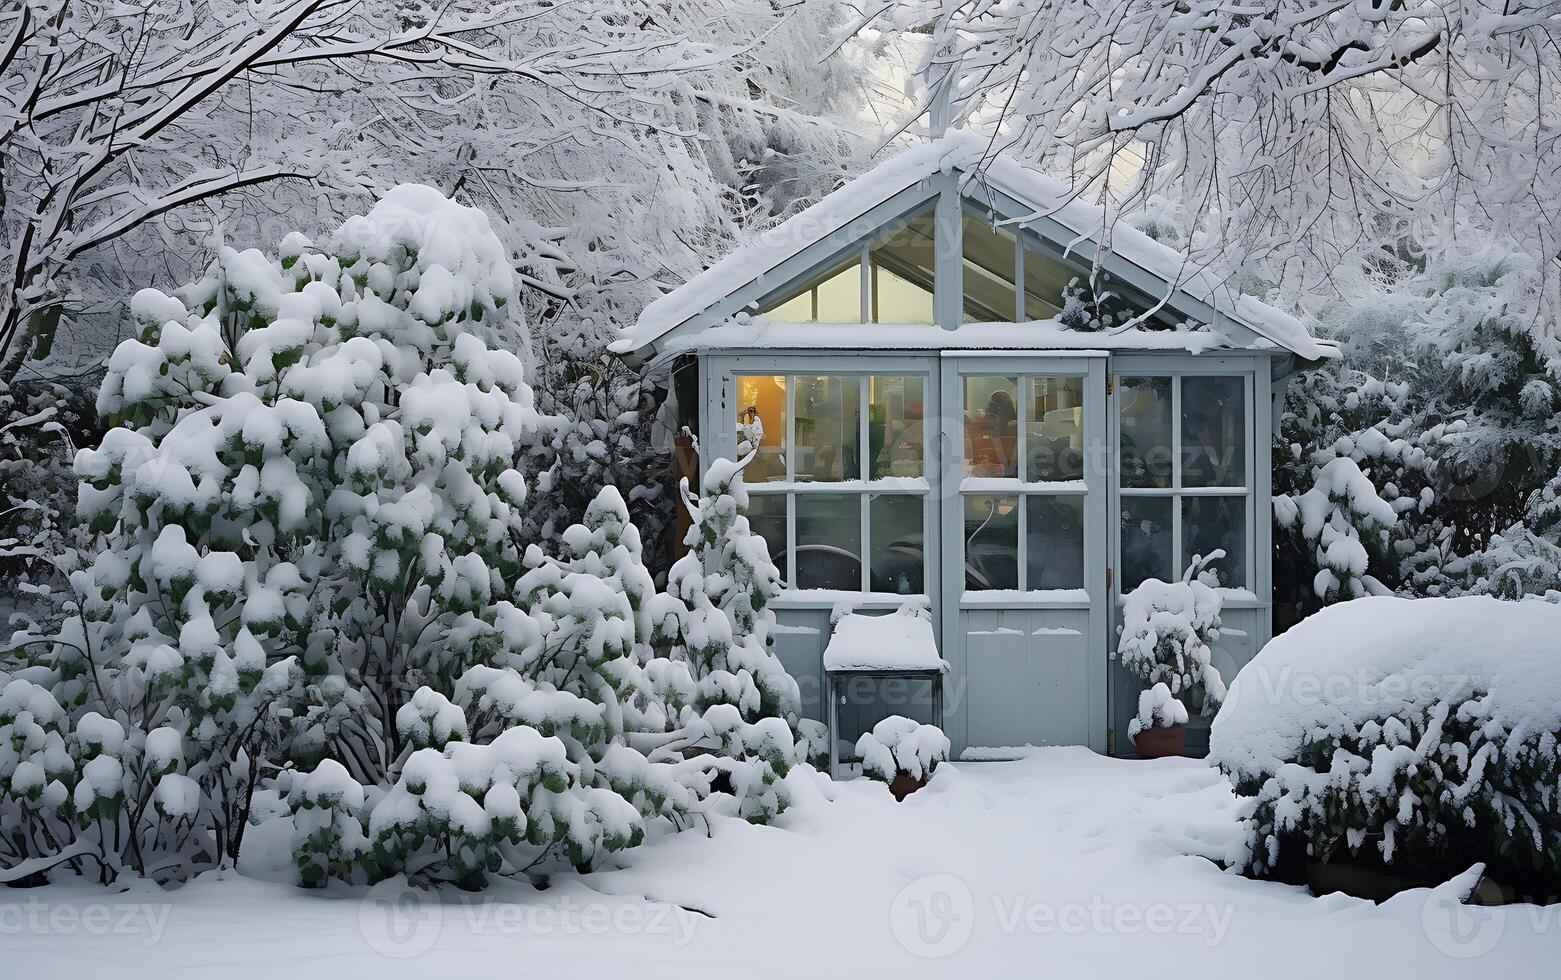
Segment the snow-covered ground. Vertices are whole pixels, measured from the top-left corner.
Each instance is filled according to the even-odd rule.
[[[207,876],[173,893],[150,888],[110,893],[82,882],[0,893],[0,974],[9,977],[145,976],[390,978],[405,976],[601,977],[1158,976],[1193,970],[1210,978],[1357,977],[1536,976],[1552,971],[1561,942],[1561,908],[1463,909],[1448,898],[1451,888],[1411,891],[1382,906],[1337,895],[1317,900],[1299,888],[1242,880],[1206,860],[1235,848],[1234,800],[1222,776],[1191,759],[1139,762],[1102,758],[1081,749],[1051,749],[1016,762],[947,764],[926,789],[897,806],[883,785],[862,780],[833,784],[807,769],[792,775],[797,804],[773,827],[726,820],[625,853],[626,868],[558,879],[545,891],[505,882],[480,895],[416,892],[400,883],[308,893],[287,884],[285,820],[256,828],[245,875]]]

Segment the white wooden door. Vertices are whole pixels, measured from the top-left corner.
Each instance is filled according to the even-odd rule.
[[[942,457],[940,463],[944,652],[951,665],[948,717],[951,738],[960,746],[1085,745],[1102,752],[1107,748],[1106,559],[1108,548],[1106,518],[1110,463],[1106,440],[1105,355],[1096,351],[1028,354],[948,354],[941,361]]]

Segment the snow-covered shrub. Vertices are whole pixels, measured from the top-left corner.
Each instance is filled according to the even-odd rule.
[[[915,782],[922,783],[929,779],[940,764],[947,761],[951,742],[937,726],[922,724],[902,716],[890,716],[877,723],[871,731],[862,735],[856,745],[856,753],[861,758],[864,775],[889,784],[902,775]]]
[[[24,635],[20,646],[39,683],[67,708],[72,729],[94,712],[120,725],[132,756],[145,732],[166,726],[178,732],[189,778],[199,789],[197,823],[212,842],[186,855],[199,864],[232,862],[242,841],[255,784],[281,766],[312,768],[331,755],[362,781],[378,780],[404,755],[397,717],[408,693],[425,683],[448,692],[467,665],[484,656],[495,597],[522,573],[523,457],[542,429],[513,342],[514,279],[507,254],[480,211],[454,204],[429,187],[392,189],[366,216],[350,219],[323,248],[291,234],[275,256],[223,249],[205,276],[173,295],[142,289],[130,303],[137,334],[114,351],[97,405],[111,425],[98,448],[78,452],[78,518],[102,537],[103,547],[69,576],[75,610],[54,635]],[[150,784],[133,757],[115,760],[132,781],[118,798],[108,792],[110,761],[92,761],[97,780],[76,786],[72,804],[104,818],[123,799],[105,862],[144,868]],[[155,798],[169,806],[184,800],[171,788]],[[69,850],[72,834],[42,849]]]
[[[1175,696],[1165,682],[1157,682],[1151,687],[1140,692],[1137,711],[1129,723],[1129,738],[1135,738],[1143,731],[1156,728],[1170,728],[1187,724],[1189,715],[1185,704]]]
[[[1211,757],[1247,801],[1249,844],[1246,868],[1265,875],[1300,853],[1325,861],[1351,858],[1449,874],[1483,860],[1500,876],[1553,882],[1561,871],[1561,671],[1556,670],[1561,607],[1538,600],[1510,602],[1484,597],[1414,600],[1395,597],[1370,597],[1328,607],[1273,641],[1242,670],[1211,730]]]
[[[1491,594],[1509,596],[1561,589],[1561,531],[1554,502],[1561,471],[1561,394],[1561,348],[1544,323],[1515,312],[1525,306],[1526,257],[1493,245],[1471,245],[1465,252],[1429,254],[1423,269],[1390,280],[1351,283],[1349,298],[1324,313],[1322,331],[1341,342],[1342,360],[1300,374],[1290,382],[1275,449],[1277,626],[1282,627],[1332,601],[1380,588],[1405,595]],[[1366,553],[1344,544],[1334,556],[1327,543],[1303,533],[1301,500],[1320,487],[1336,504],[1319,527],[1360,540]],[[1341,477],[1337,459],[1351,460],[1364,479]]]
[[[682,492],[693,522],[684,541],[690,550],[675,564],[669,576],[668,593],[685,605],[680,642],[680,654],[689,664],[698,685],[699,707],[725,703],[736,707],[747,722],[775,716],[794,725],[800,705],[799,689],[772,651],[775,616],[770,604],[781,588],[780,572],[770,558],[765,540],[752,532],[744,512],[749,504],[742,472],[755,455],[751,453],[738,462],[715,460],[705,472],[702,495],[695,499],[684,484]]]
[[[800,710],[800,690],[772,650],[776,618],[771,604],[782,584],[763,538],[753,533],[744,512],[749,504],[742,473],[757,453],[752,447],[739,461],[716,459],[705,472],[701,495],[695,499],[684,482],[680,489],[693,521],[684,541],[689,550],[670,571],[667,596],[681,604],[676,614],[679,630],[670,658],[686,664],[694,685],[693,712],[706,716],[703,727],[723,755],[737,753],[749,771],[731,774],[717,785],[733,790],[739,814],[752,821],[768,821],[790,803],[780,779],[798,759],[794,733]],[[710,714],[721,707],[730,707],[733,711]]]
[[[1390,531],[1399,519],[1392,505],[1378,497],[1376,488],[1349,456],[1336,456],[1320,466],[1308,490],[1296,496],[1278,495],[1272,501],[1277,526],[1296,535],[1310,550],[1317,570],[1312,586],[1318,600],[1324,604],[1388,591],[1368,571],[1371,553],[1385,553]]]
[[[293,853],[301,885],[308,887],[323,886],[330,877],[351,880],[367,845],[363,824],[365,797],[363,788],[340,763],[326,758],[314,771],[294,777],[287,799],[294,825]]]
[[[8,679],[0,672],[0,853],[0,881],[24,880],[63,864],[109,883],[125,870],[166,877],[185,873],[181,859],[204,814],[202,788],[187,774],[181,733],[170,726],[142,732],[92,710],[73,715],[46,687],[19,675]],[[214,836],[217,829],[203,823],[200,836]],[[45,672],[29,670],[35,676],[45,678]]]
[[[652,436],[654,402],[651,384],[602,347],[579,338],[562,339],[545,330],[533,339],[538,377],[534,383],[538,407],[552,423],[548,444],[537,451],[535,486],[527,504],[528,519],[540,543],[555,549],[562,531],[577,520],[602,486],[619,487],[641,537],[647,566],[663,577],[673,561],[675,507],[672,493],[674,464],[671,449],[658,449]]]
[[[801,719],[797,725],[797,748],[799,758],[821,772],[828,771],[830,752],[829,733],[827,725],[815,719]]]
[[[1140,700],[1139,714],[1130,724],[1130,737],[1146,727],[1166,727],[1187,722],[1187,710],[1168,705],[1155,691],[1162,685],[1168,697],[1178,702],[1189,699],[1203,716],[1213,716],[1226,696],[1225,684],[1212,663],[1212,644],[1219,636],[1223,599],[1221,593],[1200,577],[1209,564],[1224,556],[1219,550],[1206,557],[1195,558],[1179,582],[1168,583],[1149,578],[1125,596],[1118,654],[1121,665],[1139,677],[1146,688]]]
[[[372,809],[369,824],[369,850],[364,859],[373,877],[397,873],[455,882],[470,889],[482,885],[485,873],[502,870],[506,854],[524,843],[540,847],[559,841],[568,846],[593,838],[623,847],[638,842],[638,816],[626,801],[607,791],[571,793],[570,786],[578,782],[579,769],[567,760],[563,742],[520,725],[504,731],[487,744],[451,743],[442,750],[423,748],[410,755],[395,786]],[[510,859],[512,869],[526,868],[531,859]]]

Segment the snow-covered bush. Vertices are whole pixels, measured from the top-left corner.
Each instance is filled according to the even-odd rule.
[[[1407,595],[1490,594],[1507,597],[1561,590],[1561,525],[1555,520],[1561,475],[1561,395],[1561,347],[1542,322],[1523,315],[1527,258],[1491,244],[1427,256],[1424,268],[1391,280],[1358,282],[1323,316],[1322,331],[1341,342],[1342,360],[1302,373],[1290,382],[1275,450],[1276,616],[1280,628],[1332,601],[1381,590]]]
[[[1272,500],[1277,526],[1296,535],[1310,550],[1317,570],[1312,587],[1319,601],[1325,604],[1388,591],[1368,571],[1371,553],[1385,554],[1390,530],[1399,520],[1393,506],[1379,497],[1375,487],[1350,456],[1335,456],[1319,468],[1308,491],[1296,496],[1278,495]]]
[[[669,576],[668,593],[686,607],[680,640],[680,656],[688,662],[697,682],[700,707],[731,703],[749,723],[770,716],[795,724],[800,704],[799,689],[772,651],[775,616],[770,604],[781,588],[780,572],[770,558],[765,540],[752,532],[745,514],[749,501],[742,473],[755,454],[751,452],[740,461],[715,460],[706,471],[701,497],[694,498],[684,484],[682,492],[693,522],[685,539],[689,552],[675,564]]]
[[[294,777],[287,799],[294,825],[293,853],[301,885],[308,887],[322,886],[330,877],[351,881],[356,868],[366,849],[367,842],[362,825],[365,803],[364,789],[340,763],[327,758],[312,772]]]
[[[1211,731],[1211,757],[1247,801],[1248,870],[1266,875],[1301,853],[1323,861],[1353,859],[1450,874],[1483,860],[1500,876],[1554,881],[1561,872],[1561,671],[1557,670],[1557,637],[1561,635],[1561,606],[1533,599],[1513,603],[1488,597],[1413,600],[1395,597],[1370,597],[1328,607],[1273,641],[1241,671]]]
[[[937,726],[922,724],[902,716],[890,716],[877,723],[871,731],[862,735],[856,745],[856,753],[861,758],[864,775],[889,784],[902,775],[917,783],[925,783],[940,764],[947,761],[951,742]]]
[[[1152,687],[1140,692],[1137,711],[1129,723],[1129,738],[1135,738],[1143,731],[1156,728],[1170,728],[1187,724],[1189,715],[1185,704],[1175,696],[1165,682],[1157,682]]]
[[[1222,550],[1195,559],[1180,581],[1169,583],[1149,578],[1125,596],[1118,654],[1121,665],[1139,677],[1145,686],[1137,717],[1130,723],[1130,737],[1147,727],[1166,727],[1187,722],[1186,705],[1172,706],[1156,690],[1163,686],[1167,697],[1179,703],[1188,698],[1203,716],[1213,716],[1226,696],[1225,684],[1212,663],[1212,644],[1219,636],[1223,599],[1219,590],[1200,578],[1209,564],[1224,556]]]
[[[130,753],[153,728],[176,730],[199,796],[200,825],[214,840],[190,859],[226,863],[239,851],[255,784],[279,766],[313,767],[330,754],[360,780],[378,780],[403,755],[397,716],[407,693],[425,682],[446,690],[486,648],[469,641],[522,566],[523,458],[541,428],[507,319],[515,288],[508,257],[481,212],[455,204],[427,186],[394,188],[365,216],[348,220],[324,248],[289,235],[276,257],[224,249],[204,277],[172,295],[143,289],[130,304],[138,333],[115,350],[99,395],[98,410],[112,424],[99,447],[78,452],[79,516],[105,545],[70,574],[75,612],[54,635],[24,634],[19,641],[36,679],[68,710],[67,730],[96,713],[120,726]],[[148,810],[120,810],[127,824],[100,836],[140,870]],[[150,799],[149,776],[126,758],[125,801]],[[105,777],[96,813],[112,807]],[[69,836],[39,850],[68,850]]]

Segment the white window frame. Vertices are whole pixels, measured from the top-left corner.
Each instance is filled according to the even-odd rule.
[[[964,401],[970,378],[1017,379],[1019,411],[1016,420],[1016,477],[971,477],[966,474],[964,457],[970,446],[964,446],[959,459],[949,461],[959,472],[960,515],[964,514],[964,500],[969,497],[1013,497],[1017,500],[1018,526],[1016,589],[969,589],[964,586],[964,549],[968,542],[961,520],[960,589],[964,597],[979,597],[985,594],[1088,591],[1088,574],[1081,565],[1081,581],[1075,586],[1045,590],[1031,590],[1028,583],[1028,502],[1031,497],[1074,497],[1079,499],[1081,510],[1087,507],[1089,446],[1088,441],[1089,384],[1087,373],[1045,369],[1006,370],[996,369],[990,371],[966,371],[959,375],[960,418],[970,408]],[[1081,430],[1085,471],[1077,481],[1033,481],[1027,479],[1029,414],[1032,410],[1031,385],[1035,379],[1076,378],[1080,384]],[[1082,550],[1087,551],[1089,544],[1087,528],[1081,514],[1080,534]]]
[[[740,404],[736,398],[738,379],[747,376],[784,376],[787,424],[782,443],[786,472],[783,480],[744,483],[749,496],[785,496],[785,542],[770,542],[773,557],[785,556],[787,588],[801,595],[829,591],[796,585],[797,499],[808,494],[849,494],[858,496],[861,574],[857,593],[865,597],[892,597],[897,601],[930,597],[938,570],[933,565],[934,553],[929,545],[934,525],[927,505],[932,496],[932,449],[937,435],[933,388],[935,375],[927,366],[903,367],[890,363],[852,370],[825,370],[792,361],[786,365],[773,367],[733,366],[730,377],[733,395],[722,422],[723,427],[735,431]],[[797,377],[855,378],[859,395],[858,479],[839,481],[799,480],[796,475],[795,431],[797,422],[795,403]],[[914,477],[867,478],[871,471],[869,428],[869,383],[874,378],[919,378],[922,384],[923,426],[921,475]],[[906,594],[872,591],[871,502],[879,496],[911,496],[921,501],[922,563],[922,591]]]
[[[1113,372],[1113,385],[1119,392],[1138,379],[1168,379],[1171,386],[1171,486],[1163,488],[1131,487],[1122,483],[1119,466],[1116,487],[1119,500],[1116,517],[1118,552],[1115,564],[1118,591],[1125,593],[1134,588],[1125,579],[1120,549],[1122,502],[1128,499],[1169,499],[1171,503],[1171,568],[1165,572],[1174,580],[1183,573],[1183,500],[1192,497],[1240,497],[1246,502],[1243,535],[1245,580],[1239,583],[1221,583],[1224,589],[1253,592],[1257,559],[1255,554],[1256,526],[1260,518],[1255,512],[1257,449],[1255,438],[1254,378],[1250,370],[1212,366],[1206,370],[1171,370],[1152,367],[1119,369]],[[1182,380],[1189,377],[1237,378],[1241,381],[1244,395],[1244,473],[1242,486],[1183,487],[1183,449]],[[1120,462],[1122,441],[1120,419],[1116,419],[1112,452]],[[1113,411],[1120,411],[1118,403],[1113,405]]]

